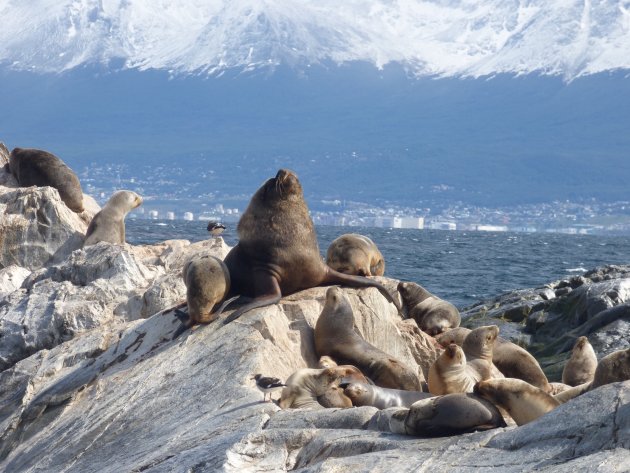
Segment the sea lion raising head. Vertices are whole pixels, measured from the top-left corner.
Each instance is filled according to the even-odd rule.
[[[125,244],[125,225],[124,220],[128,212],[142,204],[142,197],[134,192],[126,190],[121,190],[114,193],[102,209],[94,216],[87,229],[84,242],[84,246],[93,245],[102,241],[117,244]]]
[[[321,258],[313,223],[310,217],[299,180],[292,171],[281,169],[274,178],[269,179],[255,193],[240,220],[237,229],[239,241],[226,257],[225,262],[229,270],[232,284],[230,294],[254,298],[250,302],[240,307],[224,320],[224,324],[232,321],[251,309],[277,303],[283,295],[287,295],[316,286],[338,284],[353,287],[375,287],[400,310],[399,303],[381,284],[368,278],[340,273],[325,265]]]
[[[421,330],[430,335],[434,336],[447,330],[455,328],[459,326],[461,319],[458,309],[453,305],[446,301],[434,295],[418,284],[411,282],[399,282],[398,289],[409,317],[414,319]]]
[[[586,336],[580,336],[575,343],[570,358],[565,365],[562,374],[562,382],[571,386],[577,386],[592,381],[598,364],[597,357],[592,346]]]

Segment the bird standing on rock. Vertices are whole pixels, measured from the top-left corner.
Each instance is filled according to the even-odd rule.
[[[279,379],[271,377],[265,377],[261,374],[257,374],[250,379],[255,379],[257,388],[264,394],[264,401],[266,401],[266,394],[269,393],[270,395],[270,401],[272,392],[280,389],[286,385]]]
[[[210,221],[208,224],[207,229],[210,234],[215,237],[217,237],[222,234],[226,227],[222,223],[214,221]]]

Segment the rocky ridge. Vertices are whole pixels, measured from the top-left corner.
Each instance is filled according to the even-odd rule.
[[[0,267],[0,471],[146,471],[417,471],[426,467],[463,471],[481,467],[513,471],[574,471],[578,469],[620,471],[630,463],[630,382],[615,383],[587,393],[527,425],[453,437],[421,439],[392,434],[388,430],[390,411],[364,408],[280,411],[274,403],[264,403],[250,376],[258,372],[285,379],[298,368],[315,366],[317,359],[313,345],[313,328],[324,302],[326,288],[314,288],[282,299],[281,303],[249,313],[231,324],[214,323],[195,328],[170,341],[179,323],[170,309],[186,298],[180,271],[187,259],[205,252],[223,258],[229,249],[220,238],[196,243],[173,239],[153,246],[100,245],[69,251],[63,257],[50,259],[65,243],[61,237],[38,261],[33,258],[27,267],[14,263]],[[376,289],[344,289],[353,307],[356,327],[366,340],[425,374],[440,350],[433,339],[420,331],[413,320],[402,320]],[[43,210],[30,216],[40,222],[60,214],[55,224],[81,231],[58,207],[66,207],[47,189],[19,189],[29,196],[31,208]],[[10,238],[23,229],[2,219],[3,231]],[[483,317],[489,318],[510,299],[506,294],[493,313],[486,307]],[[16,190],[11,187],[0,188],[0,202]],[[379,278],[392,292],[399,281]],[[617,300],[605,291],[611,302],[624,298],[621,284]],[[623,278],[610,278],[602,281],[618,285]],[[469,310],[469,321],[482,320]],[[584,287],[599,283],[590,279]]]

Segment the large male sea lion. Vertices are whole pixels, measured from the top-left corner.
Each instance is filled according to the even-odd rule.
[[[394,413],[390,419],[390,430],[395,433],[427,437],[446,436],[486,430],[507,426],[505,421],[497,408],[490,402],[478,396],[468,393],[455,393],[441,396],[437,396],[415,402],[409,409],[402,409]]]
[[[565,365],[562,374],[562,382],[571,386],[577,386],[589,382],[593,380],[598,363],[597,357],[592,346],[586,336],[580,336],[575,343],[570,358]]]
[[[615,382],[625,381],[630,379],[630,348],[627,349],[616,351],[606,356],[600,360],[595,371],[594,378],[590,387],[591,390],[603,385]]]
[[[481,381],[475,386],[474,393],[484,398],[507,411],[514,420],[518,426],[520,426],[532,421],[559,406],[561,403],[552,396],[541,389],[534,386],[522,380],[514,378],[505,378],[501,379],[492,379]]]
[[[353,234],[345,234],[337,238],[332,242],[327,251],[326,264],[330,267],[342,273],[363,276],[381,276],[384,274],[385,266],[384,258],[375,243],[367,236],[351,233]]]
[[[433,397],[433,395],[429,393],[418,391],[413,391],[385,388],[365,383],[353,382],[345,386],[344,393],[351,401],[353,405],[357,407],[364,406],[372,406],[380,409],[384,409],[392,407],[409,407],[415,402],[422,399]]]
[[[428,384],[429,392],[434,395],[440,395],[454,393],[460,393],[473,392],[474,387],[477,382],[491,377],[491,371],[490,364],[483,360],[479,360],[474,364],[468,364],[463,349],[455,344],[450,344],[440,356],[435,361],[430,367],[428,377]]]
[[[408,316],[416,321],[420,329],[432,336],[434,336],[445,331],[459,326],[461,319],[458,309],[452,304],[434,295],[418,284],[411,282],[399,282],[398,287],[403,303],[406,308]]]
[[[312,287],[337,284],[353,287],[375,287],[400,310],[399,302],[379,283],[364,277],[343,274],[325,265],[321,257],[312,220],[303,196],[302,187],[296,175],[288,170],[281,169],[274,178],[269,179],[253,196],[237,227],[239,242],[228,254],[224,260],[229,270],[232,284],[230,294],[252,297],[252,301],[240,307],[224,320],[224,324],[232,321],[251,309],[277,303],[283,295],[287,295]]]
[[[9,169],[21,187],[39,186],[37,187],[50,186],[58,190],[61,199],[74,213],[80,213],[84,210],[83,205],[83,195],[79,179],[76,175],[60,158],[49,152],[37,149],[14,148],[9,157]]]
[[[125,244],[125,225],[124,220],[128,212],[142,204],[142,197],[132,191],[125,190],[121,190],[114,193],[100,211],[94,216],[87,229],[84,242],[84,246],[93,245],[99,242],[107,242],[115,244]]]
[[[326,300],[323,310],[318,319],[315,328],[315,348],[318,356],[329,356],[341,363],[350,364],[357,367],[377,385],[390,388],[421,391],[421,384],[418,375],[411,369],[398,360],[367,342],[354,329],[354,322],[352,306],[339,287],[330,287],[326,293]]]

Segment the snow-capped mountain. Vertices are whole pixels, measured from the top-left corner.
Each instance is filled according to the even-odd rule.
[[[609,70],[630,68],[630,0],[423,0],[134,0],[0,0],[0,64],[13,69],[58,72],[89,64],[121,65],[125,68],[169,70],[178,73],[217,73],[230,68],[253,69],[281,64],[302,68],[313,64],[367,61],[379,67],[392,62],[401,63],[411,74],[443,76],[482,76],[505,72],[519,74],[534,72],[561,75],[568,79]]]

